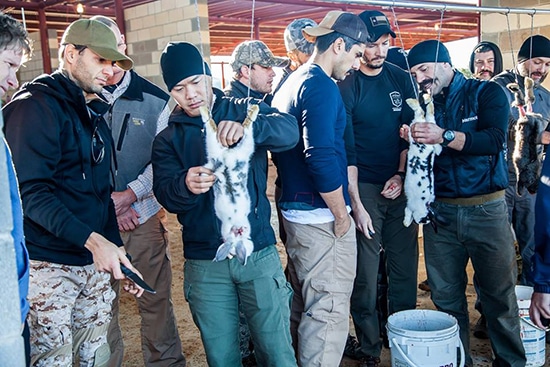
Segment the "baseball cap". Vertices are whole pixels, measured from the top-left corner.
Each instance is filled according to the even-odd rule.
[[[230,64],[235,72],[239,71],[243,65],[250,65],[257,64],[264,67],[269,67],[280,66],[286,64],[287,60],[279,57],[275,57],[266,44],[261,41],[255,40],[250,41],[246,41],[239,44],[232,53]]]
[[[80,19],[70,24],[64,32],[61,42],[62,45],[69,44],[85,46],[97,54],[103,59],[116,62],[119,67],[124,70],[130,70],[133,66],[133,61],[128,57],[118,51],[116,37],[114,33],[109,27],[98,21],[87,19]]]
[[[302,31],[308,35],[314,37],[322,36],[333,32],[337,32],[341,34],[349,37],[359,42],[364,43],[368,42],[368,31],[364,22],[356,15],[348,12],[338,11],[329,11],[319,25],[315,27],[306,28]]]
[[[396,35],[392,30],[389,21],[385,15],[379,11],[368,10],[364,11],[358,15],[360,19],[364,22],[367,28],[369,35],[369,42],[376,42],[382,35],[386,34],[390,34],[395,39]]]
[[[308,41],[304,36],[302,30],[307,27],[313,27],[317,26],[317,23],[311,19],[305,18],[299,18],[291,22],[286,28],[284,32],[284,39],[285,47],[288,52],[295,50],[297,50],[307,55],[313,54],[314,44]]]

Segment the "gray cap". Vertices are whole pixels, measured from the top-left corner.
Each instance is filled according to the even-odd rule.
[[[261,41],[255,40],[251,41],[246,41],[239,44],[232,53],[230,64],[232,68],[237,73],[243,65],[250,65],[257,64],[264,67],[269,67],[280,66],[286,64],[287,60],[283,58],[275,57],[266,44]]]
[[[289,53],[290,51],[297,50],[307,55],[312,55],[314,47],[314,43],[307,41],[303,34],[302,30],[307,27],[313,27],[317,26],[317,23],[311,19],[307,18],[300,18],[291,22],[286,28],[284,32],[284,41],[286,49]]]

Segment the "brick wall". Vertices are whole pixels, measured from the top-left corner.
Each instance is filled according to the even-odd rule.
[[[40,36],[38,32],[33,32],[29,36],[33,41],[33,55],[31,60],[27,61],[23,67],[19,70],[19,78],[20,84],[30,81],[39,75],[44,73],[43,68],[43,60],[40,40]],[[52,70],[56,70],[59,64],[58,57],[58,51],[59,47],[55,30],[49,30],[48,33],[49,46],[50,50],[50,55]]]
[[[503,56],[504,69],[509,69],[513,67],[514,62],[517,62],[517,53],[524,40],[533,34],[542,34],[550,39],[550,15],[546,14],[536,14],[533,18],[529,15],[517,14],[510,14],[507,16],[503,14],[489,13],[482,13],[481,18],[481,39],[493,42],[500,46]],[[481,6],[500,7],[505,11],[506,7],[519,7],[528,9],[532,8],[543,9],[550,9],[550,0],[481,0]],[[531,30],[531,20],[533,20],[533,30]],[[510,26],[510,34],[508,31],[508,21]]]
[[[160,0],[125,10],[126,28],[126,39],[128,47],[127,53],[134,61],[135,69],[138,73],[164,89],[165,85],[162,79],[159,62],[161,53],[169,41],[185,41],[195,44],[203,53],[208,61],[210,54],[210,40],[208,28],[208,9],[206,0],[198,0],[198,8],[193,0]],[[199,22],[201,31],[199,33]]]

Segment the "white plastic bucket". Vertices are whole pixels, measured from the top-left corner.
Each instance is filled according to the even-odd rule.
[[[529,315],[529,310],[531,298],[533,292],[533,288],[528,286],[516,286],[515,289],[519,311],[521,333],[521,337],[525,351],[527,360],[526,367],[539,367],[545,365],[545,331],[535,326],[531,321]]]
[[[419,310],[408,310],[395,313],[388,318],[387,328],[391,351],[391,367],[457,367],[457,348],[460,348],[460,367],[464,367],[464,350],[460,340],[458,323],[454,317],[439,311],[417,309]]]

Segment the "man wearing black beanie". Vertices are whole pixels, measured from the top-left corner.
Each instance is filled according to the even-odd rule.
[[[419,43],[410,50],[408,58],[411,72],[423,92],[431,93],[434,101],[436,123],[413,123],[410,128],[412,136],[417,143],[441,144],[443,149],[440,155],[436,156],[433,169],[435,200],[430,206],[439,216],[447,220],[449,225],[439,225],[437,233],[432,226],[424,226],[424,251],[432,300],[438,309],[455,317],[460,327],[460,336],[466,354],[465,365],[472,366],[473,362],[470,353],[468,308],[465,293],[467,277],[466,264],[471,260],[479,284],[480,298],[487,321],[491,343],[495,359],[492,366],[506,366],[523,367],[526,363],[525,353],[520,336],[520,329],[515,291],[516,273],[509,269],[515,269],[515,254],[504,194],[508,184],[506,169],[506,137],[509,107],[505,94],[495,83],[466,78],[459,72],[452,68],[446,47],[440,42],[431,40]],[[407,138],[409,128],[404,125],[401,137]]]
[[[294,147],[298,140],[298,128],[295,118],[288,114],[280,113],[259,100],[226,98],[221,91],[213,88],[210,70],[196,47],[189,43],[169,43],[161,55],[162,75],[171,95],[177,104],[170,116],[168,126],[155,139],[152,150],[153,178],[153,190],[159,202],[170,212],[176,213],[181,224],[185,258],[184,277],[184,291],[195,323],[200,331],[209,366],[241,366],[239,347],[239,300],[246,316],[253,340],[258,364],[264,366],[297,366],[290,335],[290,301],[292,291],[284,276],[278,253],[274,245],[276,241],[270,222],[271,210],[266,194],[267,150],[282,151]],[[254,249],[245,265],[241,264],[236,256],[230,256],[220,261],[212,261],[223,241],[214,205],[213,186],[216,180],[214,172],[207,168],[204,127],[199,110],[201,106],[208,107],[217,126],[217,137],[220,144],[227,148],[237,143],[244,135],[243,121],[249,104],[259,104],[260,113],[253,124],[254,153],[250,159],[246,188],[251,199],[248,218],[250,236]]]
[[[540,114],[546,119],[550,118],[550,92],[541,84],[547,76],[550,69],[550,40],[542,35],[534,35],[525,40],[519,50],[517,56],[518,63],[514,69],[508,70],[496,76],[493,80],[501,86],[507,95],[510,106],[509,110],[508,143],[508,157],[512,157],[515,146],[515,123],[518,118],[518,109],[511,106],[515,96],[506,87],[507,83],[517,82],[523,92],[524,88],[524,77],[530,77],[535,83],[534,88],[535,102],[532,106],[534,112]],[[509,159],[508,164],[509,186],[506,193],[510,221],[514,230],[522,261],[522,270],[519,279],[520,285],[533,286],[533,281],[531,271],[532,266],[531,259],[534,253],[535,242],[534,235],[535,216],[534,209],[536,195],[529,193],[525,187],[519,195],[517,191],[517,175],[512,159]],[[545,130],[537,140],[543,144],[550,144],[550,133]],[[543,150],[542,145],[538,148]]]

